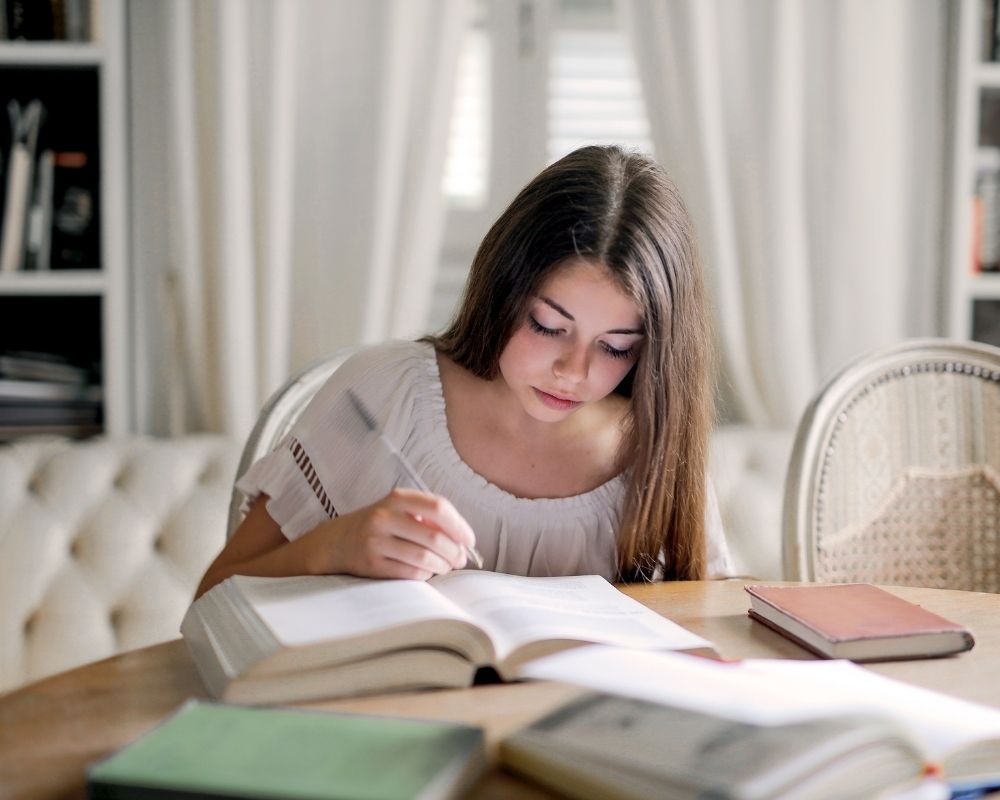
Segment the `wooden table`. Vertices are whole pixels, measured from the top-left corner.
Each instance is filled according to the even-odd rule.
[[[178,640],[123,654],[62,673],[0,696],[0,798],[83,798],[85,766],[102,758],[137,737],[191,697],[207,696],[183,643]],[[873,670],[901,680],[1000,708],[1000,595],[954,591],[894,587],[892,592],[972,628],[977,641],[975,649],[957,657],[870,665]],[[456,720],[484,726],[491,756],[500,738],[577,694],[579,689],[554,683],[525,683],[377,696],[319,703],[312,707],[335,710]],[[724,658],[770,657],[811,658],[805,651],[745,616],[748,603],[742,581],[672,583],[625,587],[626,593],[714,643]],[[544,798],[550,795],[496,769],[479,782],[472,795],[487,798]]]

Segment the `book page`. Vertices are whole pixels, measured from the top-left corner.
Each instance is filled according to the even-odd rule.
[[[653,653],[607,647],[585,647],[543,658],[523,666],[521,673],[531,678],[569,682],[604,691],[713,714],[753,724],[780,724],[848,713],[880,713],[901,722],[922,743],[931,757],[938,758],[973,741],[1000,736],[1000,711],[885,677],[847,661],[802,661],[771,659],[751,659],[736,663],[721,663],[677,653]]]
[[[236,576],[234,580],[247,601],[281,644],[288,646],[302,646],[330,640],[370,634],[379,630],[425,620],[461,620],[472,623],[469,615],[425,582],[405,580],[372,580],[347,576],[312,576],[283,579]]]
[[[468,570],[455,572],[433,579],[431,583],[469,614],[492,637],[499,662],[509,657],[518,649],[535,642],[569,640],[604,643],[639,648],[687,649],[710,648],[711,644],[625,595],[600,576],[526,577]]]
[[[886,786],[885,776],[908,772],[911,779],[919,778],[924,758],[894,723],[878,717],[851,715],[815,719],[783,726],[760,726],[685,709],[597,692],[583,696],[507,738],[501,746],[501,758],[517,767],[517,750],[529,749],[537,759],[555,758],[575,762],[576,769],[604,775],[646,777],[646,790],[636,796],[773,798],[777,797],[868,797]]]

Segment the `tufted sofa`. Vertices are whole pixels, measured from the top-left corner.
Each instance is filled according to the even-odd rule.
[[[28,441],[0,446],[0,692],[60,670],[126,650],[177,637],[179,624],[202,572],[224,541],[227,510],[241,445],[221,437],[204,435],[169,440],[148,438]],[[737,574],[779,579],[782,487],[792,434],[732,426],[718,429],[711,443],[712,474]]]
[[[122,651],[177,637],[178,624],[204,568],[223,543],[228,501],[238,458],[238,445],[218,436],[191,436],[174,440],[131,439],[72,442],[66,440],[28,441],[0,447],[0,693],[28,680]]]

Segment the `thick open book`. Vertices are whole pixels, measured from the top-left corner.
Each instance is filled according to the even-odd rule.
[[[924,762],[920,753],[900,728],[879,717],[847,715],[779,725],[762,725],[616,695],[592,693],[572,702],[501,741],[500,756],[504,766],[560,793],[585,800],[629,799],[695,800],[699,798],[738,798],[749,800],[772,798],[872,798],[887,787],[905,787],[920,779]]]
[[[845,788],[856,784],[843,777],[845,791],[793,794],[811,771],[795,772],[803,764],[828,764],[812,771],[814,781],[824,781],[826,776],[850,776],[881,789],[913,783],[928,775],[943,776],[955,792],[1000,786],[1000,709],[974,703],[889,678],[847,661],[748,660],[738,663],[723,663],[676,653],[654,653],[605,647],[587,647],[537,660],[523,668],[524,677],[573,683],[604,693],[623,696],[672,709],[671,713],[690,712],[690,719],[674,729],[677,742],[720,735],[726,723],[736,732],[743,725],[754,768],[734,757],[716,764],[712,779],[730,791],[711,796],[752,797],[815,796],[875,796],[875,788],[851,794]],[[619,774],[639,774],[630,759],[643,757],[641,746],[628,747],[607,741],[602,760],[582,756],[586,745],[579,733],[572,733],[577,744],[553,746],[553,750],[568,751],[582,782],[595,768],[609,780]],[[686,782],[691,758],[709,755],[681,751],[681,760],[673,763],[662,753],[661,764],[680,784]],[[660,725],[668,712],[643,711],[645,723]],[[764,746],[778,748],[786,757],[764,757]],[[806,723],[800,738],[785,735]],[[604,793],[605,797],[630,797],[644,794]],[[772,787],[765,791],[749,791],[750,785]],[[764,735],[753,732],[758,728],[779,730]],[[683,793],[659,796],[691,796]]]
[[[711,651],[711,644],[623,594],[600,576],[531,578],[465,569],[424,581],[371,580],[345,576],[270,578],[235,576],[217,585],[191,605],[180,629],[208,690],[214,697],[234,702],[279,703],[413,688],[466,686],[473,684],[478,669],[492,667],[503,680],[518,679],[521,665],[532,659],[586,643],[601,643],[634,648]]]

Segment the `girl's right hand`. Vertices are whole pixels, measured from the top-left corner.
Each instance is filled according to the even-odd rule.
[[[317,572],[346,573],[364,577],[426,580],[434,575],[464,567],[467,561],[466,548],[475,546],[475,536],[470,526],[446,498],[410,489],[396,488],[378,502],[325,523],[313,532],[317,539],[319,563],[313,565]]]

